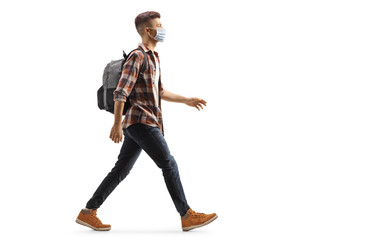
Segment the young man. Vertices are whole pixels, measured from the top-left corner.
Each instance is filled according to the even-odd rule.
[[[115,165],[98,187],[92,197],[87,203],[85,208],[81,210],[75,222],[96,230],[106,231],[111,229],[110,224],[103,224],[97,216],[97,210],[119,183],[127,176],[143,149],[155,162],[158,167],[162,170],[165,182],[174,204],[181,217],[182,229],[186,231],[208,224],[217,218],[217,213],[207,214],[195,212],[188,205],[180,179],[178,166],[165,141],[161,108],[161,99],[172,102],[184,103],[191,107],[195,107],[200,111],[199,107],[206,106],[206,101],[200,98],[189,98],[175,94],[164,89],[161,79],[160,62],[158,53],[154,50],[158,42],[163,42],[165,35],[165,31],[160,21],[160,13],[149,11],[138,15],[135,20],[136,28],[142,39],[138,46],[144,50],[147,58],[148,67],[143,73],[143,78],[137,79],[140,70],[144,59],[144,55],[141,49],[131,53],[125,63],[119,83],[114,93],[114,122],[110,134],[110,139],[116,143],[122,142],[123,133],[125,138]],[[131,106],[126,113],[123,123],[121,120],[126,96],[130,99]]]

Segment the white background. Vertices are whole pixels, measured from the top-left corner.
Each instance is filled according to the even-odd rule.
[[[6,239],[34,238],[45,239],[236,239],[364,239],[365,209],[364,176],[365,116],[364,111],[365,9],[362,1],[311,1],[228,1],[61,1],[0,1],[1,43],[0,48],[1,110],[1,199],[1,237],[6,235]],[[200,111],[181,103],[162,102],[166,141],[179,166],[181,178],[188,202],[195,211],[218,214],[218,219],[205,227],[182,233],[180,218],[167,191],[161,171],[143,151],[129,175],[113,192],[97,212],[101,220],[112,225],[110,232],[97,232],[75,223],[76,217],[116,161],[122,143],[116,144],[108,138],[114,120],[112,115],[97,108],[96,91],[101,86],[104,67],[109,61],[121,58],[123,49],[127,52],[137,47],[140,38],[135,29],[134,20],[139,13],[150,10],[160,11],[162,24],[167,30],[166,40],[156,46],[161,58],[162,83],[169,91],[189,97],[201,97],[207,101],[207,107]]]

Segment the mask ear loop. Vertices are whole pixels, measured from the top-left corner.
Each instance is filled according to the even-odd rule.
[[[146,33],[150,36],[150,37],[154,39],[155,38],[151,36],[149,32]],[[145,27],[147,28],[151,28],[152,27]],[[152,29],[153,29],[154,28],[152,28]]]

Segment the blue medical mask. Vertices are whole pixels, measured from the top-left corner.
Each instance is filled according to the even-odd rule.
[[[163,42],[165,38],[166,34],[166,29],[164,28],[153,28],[151,29],[156,29],[157,33],[155,37],[153,37],[154,39],[160,42]],[[151,35],[150,36],[152,37]]]

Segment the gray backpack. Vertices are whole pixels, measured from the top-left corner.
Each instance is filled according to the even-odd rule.
[[[144,55],[143,63],[138,76],[137,80],[143,77],[143,73],[147,67],[147,57],[142,47],[138,47],[130,52],[127,56],[123,49],[123,58],[118,60],[113,60],[107,64],[104,70],[103,77],[103,82],[102,86],[98,89],[97,94],[97,98],[98,106],[100,110],[105,110],[113,114],[114,114],[114,97],[113,93],[115,89],[116,89],[121,77],[121,73],[125,62],[133,51],[137,50],[141,50]],[[129,98],[127,96],[127,101],[125,102],[123,111],[123,115],[125,115],[130,106]]]

